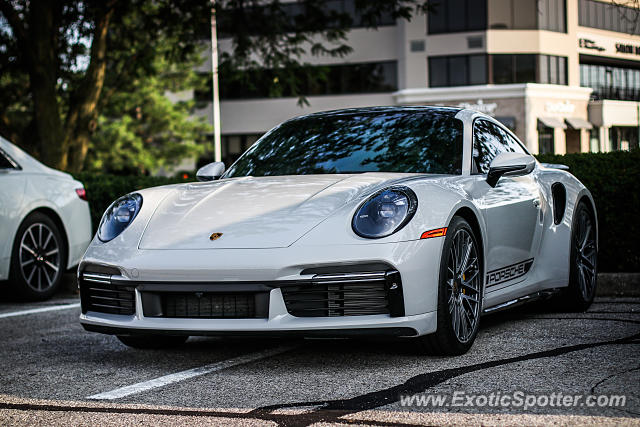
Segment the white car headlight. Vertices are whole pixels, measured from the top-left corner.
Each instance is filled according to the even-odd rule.
[[[398,231],[411,220],[417,209],[417,198],[414,192],[407,187],[401,186],[394,186],[380,191],[374,194],[363,203],[356,212],[352,221],[352,227],[355,233],[362,237],[369,238],[380,238],[388,236]]]
[[[97,234],[99,239],[103,242],[107,242],[113,239],[123,232],[126,228],[136,217],[142,205],[143,200],[141,194],[133,193],[122,197],[113,202],[109,208],[105,212],[100,222]]]

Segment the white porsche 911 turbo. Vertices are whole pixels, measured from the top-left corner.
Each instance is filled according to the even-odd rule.
[[[559,292],[567,308],[584,309],[592,302],[596,287],[597,227],[595,206],[589,191],[569,172],[539,164],[511,132],[493,119],[475,111],[440,107],[378,107],[317,113],[289,120],[267,133],[228,169],[216,162],[198,171],[199,182],[151,188],[121,197],[108,208],[79,268],[82,305],[81,323],[87,330],[117,335],[126,345],[145,347],[181,344],[191,335],[252,334],[299,334],[303,336],[350,336],[366,334],[412,337],[422,347],[441,354],[459,354],[468,350],[475,339],[482,314]]]
[[[0,286],[11,287],[11,294],[25,299],[42,300],[51,297],[60,285],[63,273],[78,264],[91,239],[91,222],[89,208],[83,183],[73,179],[71,175],[47,167],[8,141],[0,137],[0,282]]]

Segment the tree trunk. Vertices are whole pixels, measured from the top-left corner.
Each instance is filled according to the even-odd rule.
[[[96,122],[98,115],[97,107],[104,83],[106,68],[107,37],[109,25],[115,2],[110,2],[105,8],[104,12],[99,15],[95,23],[95,27],[90,54],[90,63],[83,81],[77,91],[73,96],[65,127],[65,146],[69,160],[68,169],[73,172],[77,172],[83,169],[91,138],[96,126]]]
[[[30,11],[28,43],[29,52],[25,52],[29,63],[29,73],[31,90],[33,95],[34,112],[38,141],[37,145],[41,161],[49,166],[59,169],[66,169],[67,165],[66,150],[64,146],[64,132],[56,90],[58,65],[57,60],[57,29],[54,16],[54,5],[47,7],[34,8]]]

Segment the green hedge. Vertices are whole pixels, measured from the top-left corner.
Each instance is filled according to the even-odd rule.
[[[600,246],[599,265],[600,271],[618,272],[640,272],[640,253],[635,244],[640,238],[640,190],[636,187],[640,178],[640,149],[629,152],[571,154],[562,156],[552,155],[541,155],[537,157],[541,162],[565,164],[570,167],[570,171],[590,189],[596,203],[600,230]],[[74,176],[85,184],[89,201],[94,229],[95,231],[102,215],[111,202],[120,196],[144,188],[180,182],[193,181],[193,177],[175,178],[132,176],[101,175],[90,173],[81,173]]]
[[[638,186],[640,179],[640,149],[628,152],[594,153],[559,155],[538,155],[538,160],[542,162],[563,164],[569,166],[570,172],[580,180],[591,192],[595,200],[598,217],[600,250],[599,255],[599,270],[606,272],[640,272],[640,251],[637,246],[640,235],[640,192]]]
[[[134,191],[146,188],[188,181],[192,181],[192,178],[183,179],[179,178],[154,177],[144,176],[124,176],[90,173],[86,172],[74,174],[75,178],[83,183],[86,190],[90,208],[93,230],[95,232],[103,213],[112,202],[119,197]]]

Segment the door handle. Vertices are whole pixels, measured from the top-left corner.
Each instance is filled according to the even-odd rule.
[[[538,208],[539,210],[540,206],[540,200],[538,199],[534,199],[533,202],[534,207]]]

